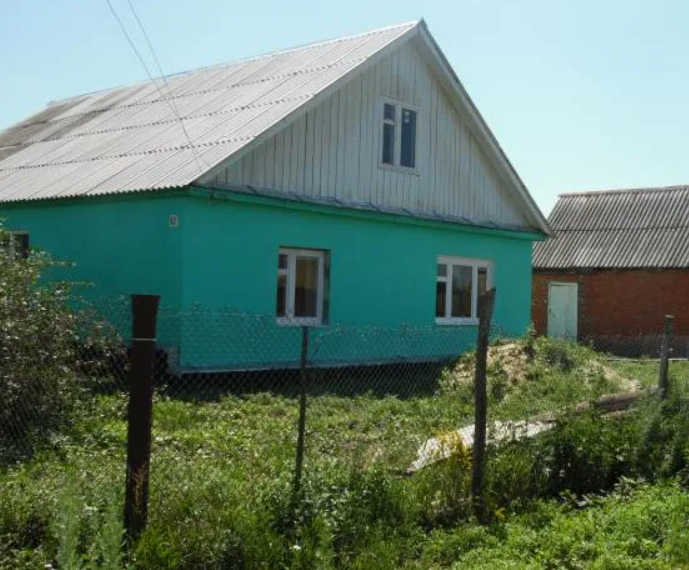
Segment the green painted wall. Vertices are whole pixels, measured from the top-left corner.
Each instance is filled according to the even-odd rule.
[[[55,258],[74,262],[74,267],[60,271],[55,277],[87,282],[93,286],[78,287],[78,292],[92,301],[118,325],[126,337],[130,328],[128,300],[119,301],[114,298],[135,293],[159,293],[167,305],[180,306],[182,297],[182,247],[184,228],[169,229],[169,214],[179,214],[186,198],[177,195],[159,195],[149,194],[12,204],[0,206],[0,215],[8,229],[29,231],[31,246],[48,250]],[[163,327],[163,337],[169,337],[167,342],[173,342],[178,333],[174,323]]]
[[[434,325],[436,260],[439,255],[487,258],[494,262],[498,295],[494,319],[508,335],[522,334],[530,322],[531,244],[537,236],[515,232],[485,230],[383,215],[225,193],[213,197],[196,188],[185,192],[133,195],[0,206],[0,214],[10,229],[30,231],[32,246],[44,247],[56,257],[77,263],[60,277],[91,282],[95,286],[83,290],[85,296],[96,299],[142,293],[160,293],[165,310],[159,322],[159,339],[163,345],[179,347],[182,367],[221,368],[234,364],[253,366],[266,362],[295,364],[299,357],[300,329],[275,325],[277,250],[282,246],[325,249],[331,253],[329,326],[314,330],[314,358],[329,361],[359,359],[374,361],[404,355],[453,354],[459,346],[468,347],[475,337],[474,327],[438,327]],[[126,337],[129,327],[126,301],[113,314]],[[179,228],[169,228],[169,215],[179,215]],[[229,307],[260,317],[216,311]],[[416,327],[406,335],[399,334],[400,324]],[[362,326],[353,330],[340,330],[335,324]]]
[[[530,322],[531,276],[531,241],[518,233],[479,231],[443,224],[409,224],[402,220],[388,222],[368,218],[365,214],[355,217],[274,206],[267,200],[227,200],[198,198],[190,202],[183,221],[186,227],[184,289],[184,305],[201,303],[207,306],[230,306],[254,313],[273,315],[275,310],[277,259],[279,246],[325,249],[329,251],[331,260],[330,323],[374,325],[430,325],[434,323],[437,256],[444,255],[492,259],[495,265],[495,284],[499,292],[494,317],[510,334],[522,334]]]
[[[321,338],[320,359],[341,360],[357,356],[370,360],[390,358],[398,354],[450,354],[461,344],[467,348],[475,338],[474,327],[435,327],[436,262],[439,255],[487,258],[495,263],[494,281],[498,291],[495,320],[508,335],[522,335],[530,322],[532,236],[512,232],[479,230],[436,223],[411,223],[404,218],[316,207],[227,193],[221,198],[207,196],[192,198],[184,214],[185,236],[183,301],[185,306],[232,307],[253,314],[266,315],[266,319],[239,319],[228,314],[212,323],[205,321],[213,342],[195,346],[183,356],[183,363],[209,367],[222,366],[222,354],[233,354],[233,360],[255,364],[265,360],[285,362],[298,358],[299,334],[293,327],[279,327],[274,324],[278,248],[282,246],[324,249],[330,251],[330,329],[335,324],[392,327],[403,325],[430,328],[414,341],[379,331],[376,338],[363,338],[360,332],[313,331]],[[183,330],[186,337],[198,336],[198,319],[192,319]],[[253,345],[245,339],[255,338]]]

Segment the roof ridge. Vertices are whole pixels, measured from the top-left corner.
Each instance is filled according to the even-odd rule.
[[[169,73],[162,76],[154,76],[154,80],[167,79],[220,68],[239,64],[243,64],[261,59],[314,48],[332,43],[343,41],[396,29],[411,28],[420,24],[423,20],[419,19],[397,24],[390,25],[354,34],[314,41],[287,48],[270,51],[260,54],[249,56],[215,64],[197,67],[190,69]],[[63,103],[84,97],[107,93],[113,91],[152,83],[151,79],[146,78],[129,84],[123,84],[57,99],[49,101],[47,106]]]
[[[581,196],[598,196],[633,193],[654,192],[679,191],[689,191],[689,184],[677,185],[653,187],[643,187],[587,191],[578,191],[559,193],[558,198],[565,198]]]

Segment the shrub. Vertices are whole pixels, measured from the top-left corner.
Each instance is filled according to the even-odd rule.
[[[556,495],[565,489],[576,494],[595,493],[611,489],[621,476],[635,472],[635,458],[638,441],[638,423],[631,417],[603,418],[593,413],[583,415],[561,423],[554,429],[543,434],[543,445],[540,451],[546,460],[549,477],[549,492]]]
[[[74,404],[77,384],[72,366],[75,358],[75,342],[77,335],[77,320],[69,306],[71,288],[67,283],[47,281],[42,278],[46,272],[60,265],[47,254],[34,251],[25,260],[13,254],[5,247],[0,246],[0,402],[0,454],[27,447],[44,437],[65,421]],[[10,235],[0,226],[0,244],[10,242]]]
[[[16,255],[6,245],[13,238],[0,224],[0,403],[0,463],[31,452],[72,419],[74,411],[89,400],[83,398],[90,384],[85,380],[93,371],[93,363],[89,362],[88,354],[107,355],[113,340],[113,329],[84,310],[75,310],[78,299],[74,294],[74,284],[56,279],[62,269],[71,264],[54,260],[47,252],[32,250],[26,258]]]

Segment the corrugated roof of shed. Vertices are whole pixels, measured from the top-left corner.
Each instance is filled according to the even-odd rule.
[[[650,188],[562,194],[547,221],[555,234],[549,239],[534,246],[533,269],[543,270],[594,269],[689,268],[689,186],[674,186],[662,188]]]
[[[237,151],[385,47],[418,25],[413,22],[212,67],[195,70],[167,77],[169,87],[148,82],[54,102],[40,112],[0,133],[0,202],[106,194],[185,186]]]

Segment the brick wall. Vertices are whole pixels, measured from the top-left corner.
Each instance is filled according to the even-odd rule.
[[[533,277],[532,318],[537,331],[545,334],[547,327],[547,313],[548,283],[552,281],[579,283],[579,336],[617,334],[657,333],[662,331],[664,314],[672,314],[675,318],[674,334],[689,335],[689,270],[669,270],[655,271],[643,270],[617,271],[605,270],[583,274],[535,272]]]

